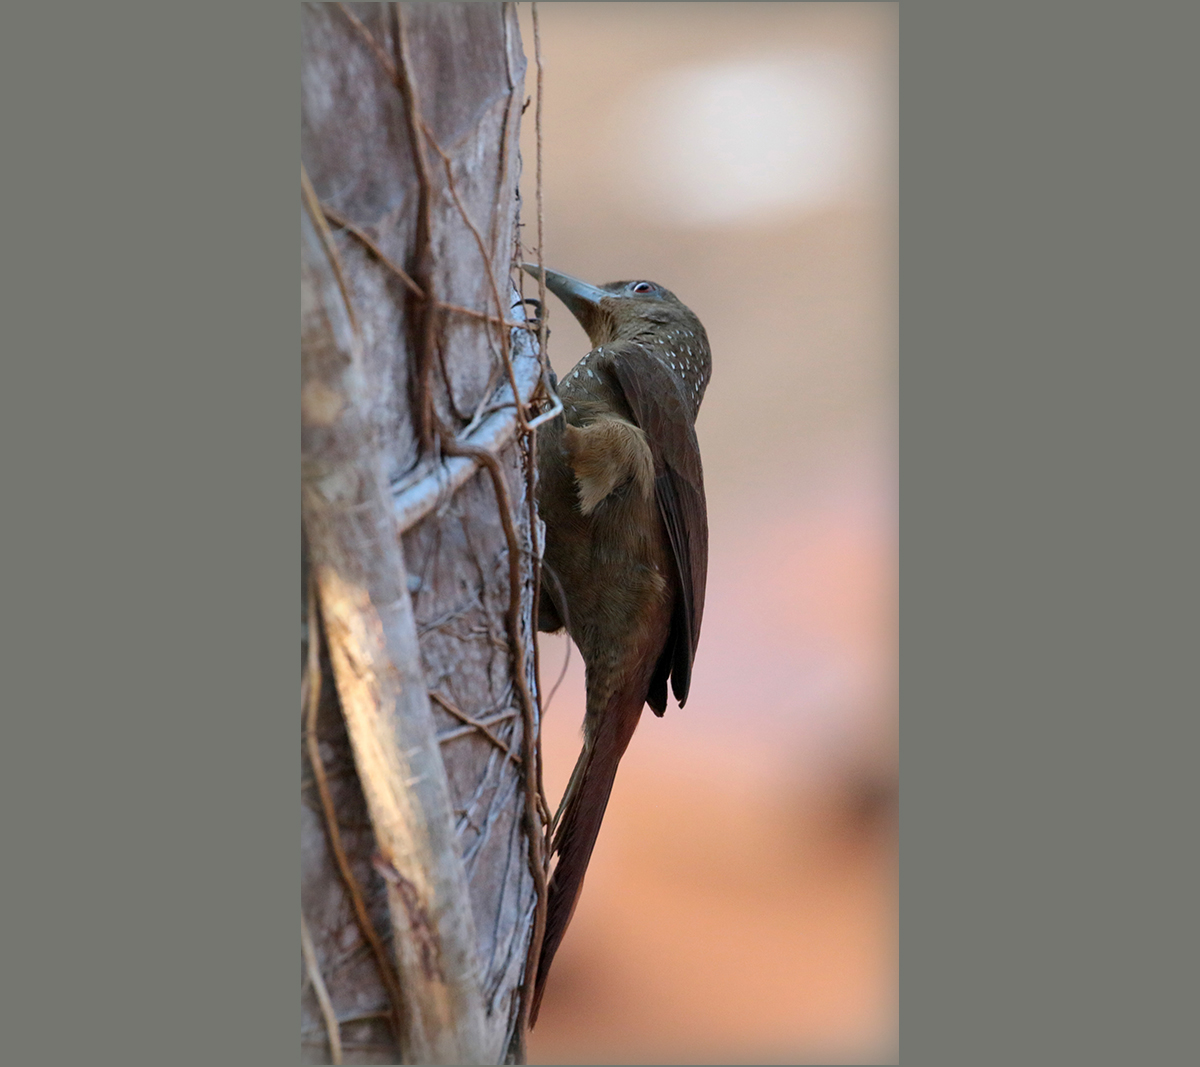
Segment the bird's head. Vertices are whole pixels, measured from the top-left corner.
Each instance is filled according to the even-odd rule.
[[[688,336],[695,339],[697,349],[703,348],[705,360],[708,354],[707,336],[696,315],[671,292],[657,283],[647,280],[616,281],[597,286],[547,268],[544,272],[546,287],[566,305],[587,333],[593,348],[619,341],[635,340],[657,344],[668,335]],[[521,267],[536,279],[539,275],[539,267],[525,262]]]

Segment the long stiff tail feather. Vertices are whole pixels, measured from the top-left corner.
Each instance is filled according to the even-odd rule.
[[[636,697],[619,692],[611,699],[590,743],[585,743],[564,796],[553,843],[557,861],[548,889],[548,910],[530,1015],[530,1026],[536,1023],[550,967],[573,915],[614,782],[619,763],[637,726],[645,700],[644,684]]]

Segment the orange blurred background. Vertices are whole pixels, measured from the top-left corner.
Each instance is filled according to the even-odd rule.
[[[672,289],[704,321],[713,349],[713,376],[697,424],[704,461],[710,525],[710,560],[703,630],[687,709],[671,706],[661,721],[647,712],[622,764],[579,906],[552,973],[529,1053],[531,1063],[889,1063],[897,1056],[897,809],[896,96],[897,4],[541,3],[538,8],[544,66],[545,263],[591,282],[647,277]],[[544,732],[547,792],[555,805],[579,750],[584,688],[581,659],[572,648],[569,669],[548,710]],[[588,349],[587,338],[562,305],[550,298],[550,357],[560,376]],[[522,128],[524,246],[536,246],[534,105]],[[553,686],[567,650],[565,638],[542,637],[542,684]],[[529,97],[537,86],[530,4],[520,4]]]

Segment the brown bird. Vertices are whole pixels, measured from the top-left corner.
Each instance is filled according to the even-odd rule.
[[[558,859],[549,886],[548,913],[530,1019],[535,1023],[550,966],[572,916],[620,762],[647,702],[658,717],[666,711],[668,677],[679,707],[685,704],[702,617],[707,563],[707,519],[700,453],[693,425],[712,370],[707,334],[696,316],[672,293],[651,281],[621,281],[598,287],[546,269],[546,284],[578,318],[594,347],[557,385],[565,413],[539,432],[539,510],[547,526],[538,630],[554,633],[565,626],[585,661],[587,696],[583,746],[555,820],[553,850]],[[525,269],[537,278],[539,268],[526,264]]]

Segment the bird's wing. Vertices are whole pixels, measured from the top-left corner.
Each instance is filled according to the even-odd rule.
[[[679,592],[674,609],[670,634],[653,678],[647,700],[658,715],[665,711],[667,674],[677,701],[682,707],[689,691],[691,668],[699,636],[704,603],[708,548],[707,514],[700,453],[690,405],[670,371],[643,349],[632,347],[613,355],[611,366],[638,426],[646,433],[655,462],[655,495],[668,535],[677,573]]]

